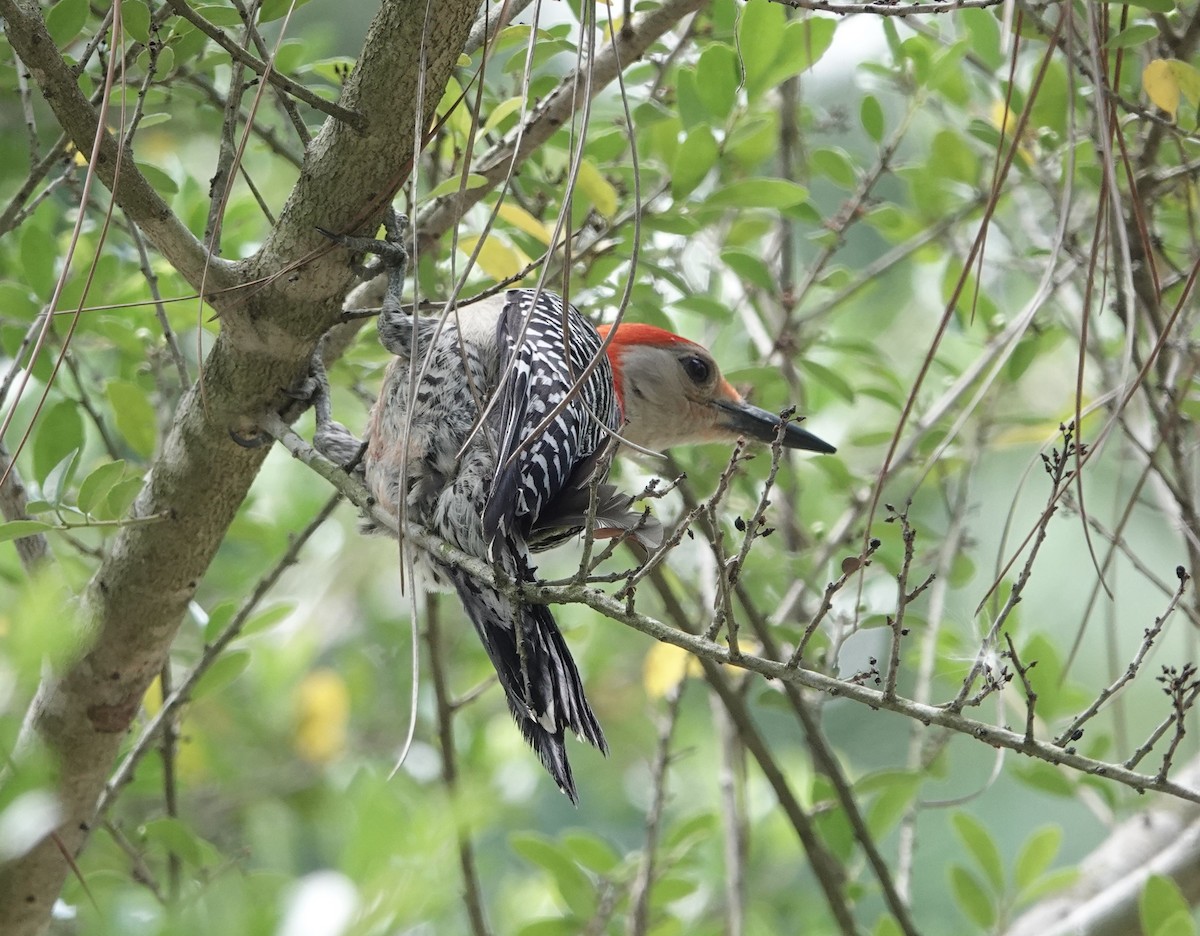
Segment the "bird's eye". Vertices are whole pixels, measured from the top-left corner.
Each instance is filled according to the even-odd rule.
[[[701,385],[707,383],[711,375],[711,368],[708,362],[699,356],[689,356],[681,359],[681,363],[688,377],[694,384]]]

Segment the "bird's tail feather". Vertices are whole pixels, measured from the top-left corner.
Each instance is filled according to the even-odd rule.
[[[447,570],[496,670],[513,718],[549,773],[572,802],[578,802],[564,743],[564,734],[567,729],[607,754],[607,745],[602,730],[586,698],[581,678],[568,648],[548,608],[543,605],[520,605],[455,568]],[[525,666],[523,671],[514,623],[519,622],[524,646]]]

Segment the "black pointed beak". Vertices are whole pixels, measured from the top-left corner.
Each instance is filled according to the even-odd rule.
[[[718,425],[731,433],[770,443],[775,441],[781,420],[779,414],[773,413],[743,401],[730,401],[718,399],[711,404],[718,410]],[[788,422],[782,436],[783,447],[829,454],[836,452],[836,448],[803,428],[797,422]]]

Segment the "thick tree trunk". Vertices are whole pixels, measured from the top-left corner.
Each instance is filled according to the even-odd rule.
[[[414,128],[426,126],[473,23],[478,0],[447,0],[431,5],[413,0],[386,0],[373,23],[358,65],[340,102],[366,117],[365,132],[329,120],[310,148],[302,174],[263,252],[240,265],[210,259],[206,274],[203,249],[124,159],[116,196],[121,207],[197,288],[203,276],[208,290],[259,282],[250,299],[235,292],[210,299],[222,314],[223,330],[197,384],[179,405],[173,425],[131,515],[166,519],[124,527],[88,588],[81,607],[83,649],[76,662],[43,682],[27,717],[20,746],[45,744],[57,759],[60,823],[55,834],[0,870],[0,927],[7,936],[33,936],[45,926],[75,856],[87,842],[97,804],[122,740],[151,681],[163,665],[188,604],[254,480],[268,449],[246,450],[231,442],[229,430],[253,426],[257,414],[286,404],[283,392],[305,369],[319,336],[336,320],[351,274],[340,251],[309,258],[304,251],[323,246],[313,227],[373,226],[412,161]],[[96,131],[97,114],[83,98],[48,35],[36,5],[0,0],[8,39],[31,70],[55,115],[85,151]],[[106,137],[100,179],[110,183],[118,146]],[[417,93],[423,66],[424,99]]]

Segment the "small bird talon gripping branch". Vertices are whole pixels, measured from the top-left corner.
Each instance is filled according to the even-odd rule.
[[[246,435],[231,426],[228,430],[229,437],[232,441],[239,446],[246,449],[256,449],[273,442],[274,438],[268,432],[260,431],[252,435]]]

